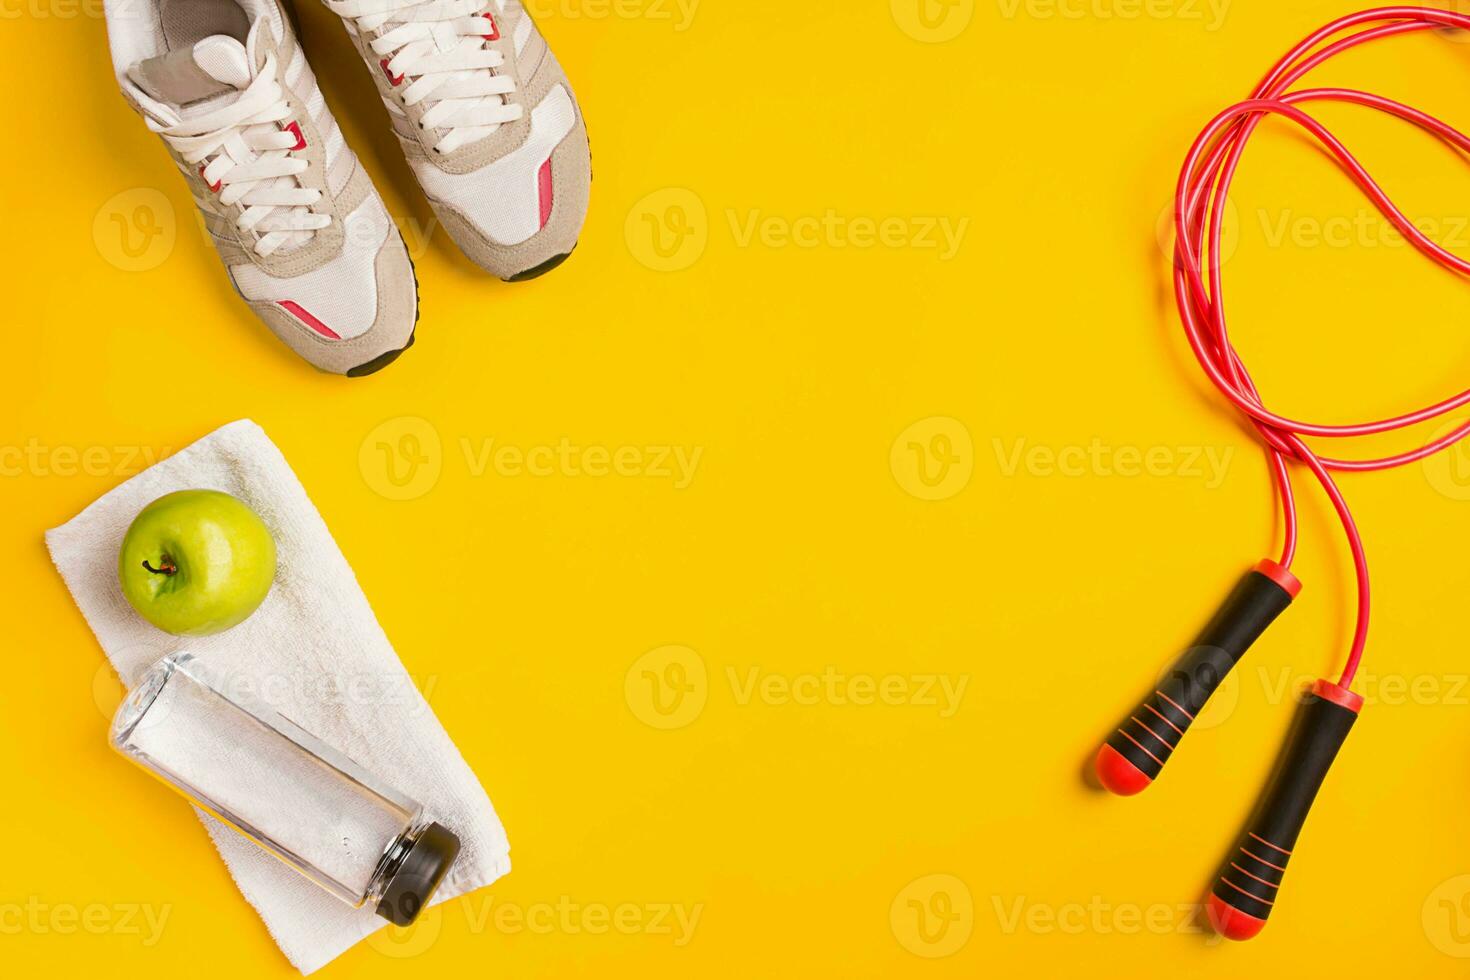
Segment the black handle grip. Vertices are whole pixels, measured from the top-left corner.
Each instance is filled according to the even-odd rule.
[[[1228,856],[1208,900],[1208,914],[1217,931],[1230,939],[1247,940],[1260,932],[1274,906],[1287,864],[1317,793],[1362,707],[1363,698],[1326,680],[1319,680],[1303,703],[1274,772],[1236,848]]]
[[[1258,637],[1291,604],[1301,586],[1290,572],[1273,562],[1263,561],[1240,581],[1213,618],[1141,705],[1109,736],[1096,759],[1097,776],[1107,789],[1120,795],[1133,795],[1145,789],[1158,775],[1205,704]]]

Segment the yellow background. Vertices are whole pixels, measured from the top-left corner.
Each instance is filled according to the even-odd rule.
[[[688,18],[669,0],[540,0],[531,4],[579,91],[597,158],[591,215],[573,261],[531,285],[488,282],[432,226],[361,67],[332,15],[298,0],[304,40],[331,104],[414,250],[423,292],[418,346],[384,374],[360,382],[314,374],[236,303],[162,149],[117,96],[97,8],[59,0],[0,0],[8,102],[1,206],[7,367],[0,391],[6,683],[0,687],[0,960],[8,973],[292,976],[186,806],[107,752],[104,729],[117,684],[47,557],[41,536],[137,469],[139,453],[175,450],[233,418],[255,418],[285,452],[336,536],[397,649],[500,809],[516,869],[491,889],[441,908],[410,934],[385,933],[346,954],[321,975],[996,977],[1053,974],[1215,978],[1320,970],[1460,977],[1470,952],[1470,724],[1463,542],[1470,538],[1470,456],[1342,481],[1367,538],[1378,600],[1362,688],[1370,702],[1316,807],[1268,930],[1243,947],[1202,936],[1190,916],[1258,791],[1290,717],[1295,684],[1339,669],[1352,601],[1344,546],[1320,495],[1303,479],[1302,599],[1255,650],[1155,788],[1127,802],[1089,790],[1081,774],[1097,744],[1249,564],[1276,549],[1262,457],[1205,385],[1180,339],[1159,231],[1187,141],[1302,35],[1355,6],[1346,2],[961,0],[920,17],[911,0],[702,0]],[[1470,294],[1386,232],[1327,159],[1276,124],[1254,143],[1236,190],[1238,244],[1226,268],[1235,337],[1273,407],[1324,422],[1377,418],[1460,390],[1470,358]],[[1411,213],[1470,255],[1470,194],[1463,163],[1418,132],[1357,110],[1320,109]],[[1383,43],[1320,73],[1470,123],[1470,42],[1422,36]],[[541,477],[475,461],[493,446],[680,447],[702,454],[687,487],[657,472],[599,478],[562,466]],[[864,683],[920,684],[929,675],[968,685],[955,713],[922,702],[845,704]],[[426,428],[439,439],[419,486],[394,487],[378,445]],[[745,688],[749,676],[799,682],[830,667],[857,685],[803,704]],[[955,255],[926,245],[925,224],[965,228]],[[864,223],[893,219],[887,240],[859,248]],[[168,915],[158,935],[121,907]],[[1153,472],[1128,476],[1130,454],[1152,451]],[[1223,481],[1193,457],[1210,453],[1229,462]],[[699,916],[683,933],[659,908]]]

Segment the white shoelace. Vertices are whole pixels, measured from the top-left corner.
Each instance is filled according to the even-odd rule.
[[[242,205],[237,227],[257,236],[254,248],[264,258],[287,246],[307,243],[315,231],[330,227],[332,217],[309,210],[323,197],[320,190],[303,187],[297,177],[309,168],[307,161],[289,155],[298,142],[297,134],[278,125],[292,116],[283,89],[276,79],[278,67],[271,54],[259,74],[233,103],[184,120],[159,132],[190,165],[204,163],[202,175],[225,206]]]
[[[448,131],[433,149],[444,154],[494,133],[501,124],[518,120],[523,114],[522,106],[509,104],[503,98],[515,90],[514,78],[496,72],[505,64],[504,56],[484,38],[500,30],[489,9],[489,0],[326,0],[327,6],[342,17],[355,21],[358,30],[371,40],[371,49],[383,58],[382,68],[396,84],[409,83],[402,93],[405,106],[426,105],[420,124],[426,129],[442,129]]]

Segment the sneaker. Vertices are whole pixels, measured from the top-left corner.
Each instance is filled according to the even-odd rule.
[[[508,281],[523,281],[553,269],[568,257],[577,243],[588,206],[591,165],[585,125],[567,78],[519,0],[323,0],[339,17],[375,79],[407,159],[445,229],[464,253],[488,272]]]
[[[105,0],[110,48],[123,95],[160,137],[189,184],[207,230],[239,295],[279,338],[320,370],[352,376],[367,375],[389,364],[412,343],[418,310],[417,287],[407,250],[376,189],[350,149],[324,101],[294,33],[276,0]]]

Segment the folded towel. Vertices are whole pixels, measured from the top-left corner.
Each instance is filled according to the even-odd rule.
[[[510,869],[505,832],[486,793],[402,666],[332,536],[279,450],[253,422],[241,421],[225,427],[113,489],[66,524],[45,534],[51,557],[124,685],[134,684],[157,658],[182,648],[219,666],[235,680],[256,681],[272,707],[425,805],[432,816],[460,836],[462,851],[435,898],[441,902],[490,884]],[[136,514],[151,500],[180,489],[215,489],[235,495],[259,514],[274,535],[278,550],[277,580],[265,602],[245,623],[219,636],[184,640],[162,633],[141,619],[122,596],[117,581],[117,556],[123,536]],[[285,955],[305,975],[313,972],[386,923],[369,908],[352,910],[207,814],[198,813],[245,898],[255,907]],[[158,806],[177,805],[174,798],[160,790]]]

